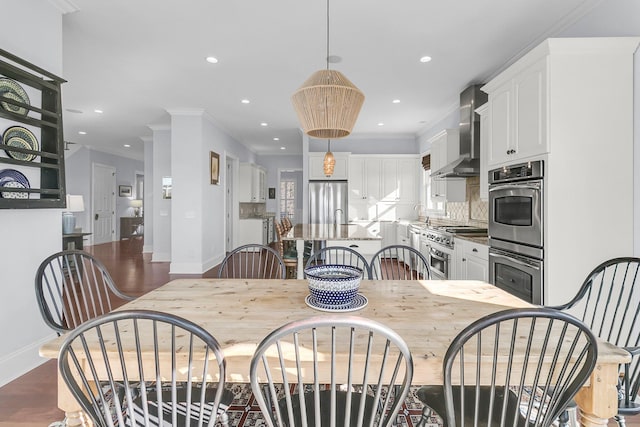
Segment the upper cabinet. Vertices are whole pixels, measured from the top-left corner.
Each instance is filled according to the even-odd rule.
[[[549,58],[545,56],[521,68],[517,67],[511,72],[504,72],[482,88],[488,95],[489,118],[487,122],[488,132],[487,162],[489,169],[509,163],[514,163],[550,152],[547,135],[548,79]]]
[[[0,208],[62,208],[66,206],[61,95],[61,85],[64,80],[34,65],[0,49],[0,92],[2,99],[0,106],[0,131],[2,135],[3,151],[0,155]]]
[[[351,155],[349,161],[349,199],[354,200],[360,199],[372,202],[398,202],[415,203],[418,199],[418,190],[420,165],[418,156],[390,155],[381,156],[371,155]]]
[[[459,157],[459,131],[456,129],[446,129],[435,135],[428,141],[431,145],[430,153],[431,157],[431,172],[436,171]],[[466,199],[466,180],[463,178],[438,178],[432,177],[431,186],[431,198],[437,200],[444,200],[452,202],[464,202]]]
[[[335,152],[333,153],[335,161],[334,172],[331,176],[327,177],[324,172],[324,162],[325,152],[310,152],[308,155],[308,169],[309,173],[308,180],[346,180],[350,177],[348,175],[349,153],[347,152]]]
[[[239,202],[246,202],[261,203],[266,201],[266,173],[263,168],[254,164],[246,163],[241,163],[239,170]]]
[[[381,184],[380,182],[382,170],[381,158],[362,155],[352,155],[349,159],[349,172],[348,176],[349,186],[349,198],[354,200],[356,199],[367,200],[375,202],[381,200]]]

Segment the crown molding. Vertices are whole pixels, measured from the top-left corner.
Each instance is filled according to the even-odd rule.
[[[70,0],[48,0],[49,2],[64,14],[76,12],[80,10],[78,6],[77,6]]]

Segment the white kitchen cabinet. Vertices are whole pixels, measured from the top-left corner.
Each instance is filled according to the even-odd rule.
[[[431,185],[431,198],[435,200],[454,202],[462,202],[466,201],[466,180],[463,178],[438,178],[434,177],[433,173],[459,157],[459,131],[455,129],[445,129],[428,140],[431,144],[430,154],[431,156],[431,170],[432,174]]]
[[[591,270],[603,260],[634,252],[633,226],[634,172],[634,101],[634,62],[640,38],[636,37],[551,38],[534,48],[482,88],[489,96],[490,136],[489,169],[536,160],[544,160],[543,231],[544,250],[543,271],[543,305],[558,305],[570,300]],[[517,155],[523,158],[496,158],[494,148],[502,144],[503,152],[509,134],[519,143]],[[511,110],[497,107],[497,102],[510,103]],[[618,232],[611,232],[612,213]],[[503,134],[497,141],[496,132],[501,128]],[[520,152],[523,140],[527,149]],[[493,117],[500,110],[503,117]],[[505,89],[512,92],[504,96]]]
[[[454,254],[456,270],[456,280],[476,280],[488,282],[488,269],[489,265],[488,256],[488,246],[465,239],[459,238],[455,238],[454,250]]]
[[[480,114],[480,157],[479,196],[481,200],[488,201],[488,164],[487,166],[488,155],[487,157],[489,142],[489,108],[487,103],[486,103],[476,109],[476,113]]]
[[[396,239],[397,233],[396,229],[398,224],[394,221],[380,221],[380,236],[382,237],[381,246],[384,247],[396,244]]]
[[[239,221],[238,240],[237,246],[248,244],[267,244],[267,231],[268,223],[266,219],[242,219]]]
[[[373,202],[381,201],[388,202],[398,202],[415,203],[418,199],[418,180],[420,168],[419,156],[385,155],[351,155],[349,161],[349,197],[353,199],[361,199]]]
[[[349,186],[349,198],[367,200],[373,202],[381,200],[381,195],[380,178],[382,170],[381,158],[362,156],[357,156],[351,155],[349,161],[348,176]]]
[[[241,163],[239,169],[239,202],[261,203],[266,201],[266,171],[261,167],[254,164],[246,163]]]
[[[420,170],[421,166],[418,157],[402,158],[393,157],[382,159],[382,176],[381,174],[382,201],[415,203],[419,200],[418,189]]]
[[[335,161],[334,172],[331,176],[327,177],[324,173],[324,162],[325,152],[310,152],[308,155],[308,162],[309,180],[347,180],[349,177],[348,172],[349,156],[349,152],[335,152],[333,153]]]
[[[547,135],[547,103],[548,80],[547,76],[548,58],[544,57],[516,72],[498,76],[482,89],[489,94],[487,106],[489,111],[487,150],[488,157],[487,162],[489,169],[509,163],[514,163],[549,152],[549,147]]]
[[[370,240],[326,240],[326,246],[328,247],[341,246],[350,248],[361,254],[367,261],[369,263],[374,254],[381,249],[381,239],[372,239]]]

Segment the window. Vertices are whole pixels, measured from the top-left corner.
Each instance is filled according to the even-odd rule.
[[[296,203],[295,199],[296,191],[296,180],[282,180],[280,184],[280,213],[281,217],[295,218],[295,213]]]

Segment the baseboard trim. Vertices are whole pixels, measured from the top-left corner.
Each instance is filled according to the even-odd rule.
[[[39,349],[42,345],[56,337],[56,334],[52,334],[9,354],[0,359],[0,387],[1,387],[32,370],[48,360],[39,356]]]

